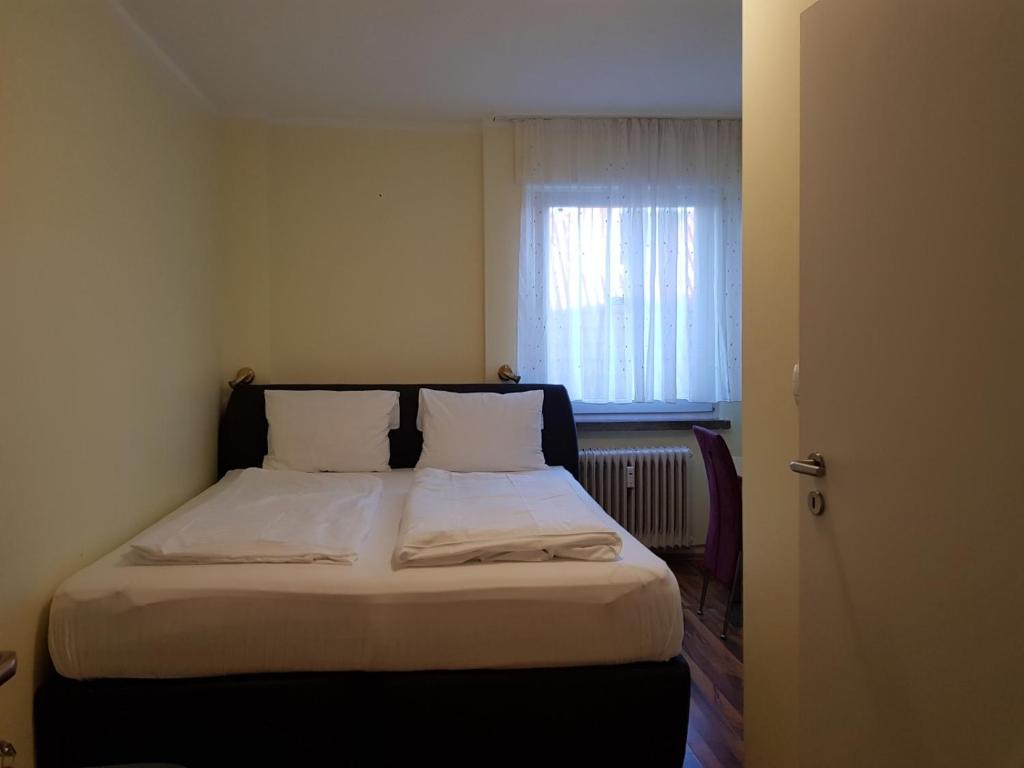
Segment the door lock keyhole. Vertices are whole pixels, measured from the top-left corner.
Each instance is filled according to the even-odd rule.
[[[818,516],[822,515],[825,510],[825,499],[823,495],[820,491],[812,491],[808,493],[807,500],[808,508],[812,515]]]

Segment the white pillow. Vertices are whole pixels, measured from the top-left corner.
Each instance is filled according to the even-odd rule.
[[[283,469],[310,472],[369,472],[389,470],[390,446],[387,432],[399,426],[399,394],[394,391],[370,390],[360,391],[288,390],[264,390],[268,425],[268,453],[263,462],[263,469]]]
[[[542,469],[546,467],[541,445],[543,423],[542,410],[544,395],[542,390],[503,394],[493,393],[459,393],[420,389],[417,425],[422,431],[424,444],[417,468],[434,468],[460,472],[515,471]]]

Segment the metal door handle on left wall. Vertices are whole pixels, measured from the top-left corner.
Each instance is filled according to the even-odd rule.
[[[0,685],[2,685],[14,676],[17,670],[17,657],[15,652],[9,651],[0,651]]]

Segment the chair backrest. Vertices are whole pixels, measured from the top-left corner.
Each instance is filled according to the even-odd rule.
[[[693,429],[703,457],[709,488],[709,522],[704,555],[704,565],[715,579],[727,585],[732,584],[742,545],[742,504],[741,483],[728,447],[723,437],[719,434],[695,425]]]

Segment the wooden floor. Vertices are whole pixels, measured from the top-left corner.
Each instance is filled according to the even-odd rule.
[[[691,556],[663,555],[679,581],[684,617],[684,636],[683,653],[690,667],[692,680],[688,738],[684,768],[730,768],[743,765],[743,673],[742,628],[730,626],[726,642],[720,639],[727,592],[721,585],[711,582],[703,616],[697,616],[702,579],[698,561]]]

